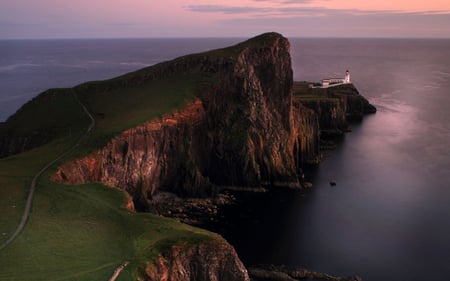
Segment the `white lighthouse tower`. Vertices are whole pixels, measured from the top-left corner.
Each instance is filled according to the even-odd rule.
[[[347,84],[351,83],[350,78],[350,74],[349,70],[347,70],[345,76],[344,81],[342,81],[346,84]]]

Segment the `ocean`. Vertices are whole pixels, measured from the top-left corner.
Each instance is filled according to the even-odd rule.
[[[450,39],[324,39],[294,38],[290,40],[295,81],[318,81],[323,78],[342,77],[348,68],[352,81],[359,91],[378,108],[378,112],[352,125],[352,131],[343,137],[336,150],[326,152],[325,161],[312,171],[311,180],[315,187],[307,191],[278,190],[242,196],[239,206],[230,207],[225,213],[227,217],[217,229],[234,245],[245,264],[284,264],[342,276],[359,275],[366,281],[430,280],[439,281],[449,280],[450,271],[450,150]],[[73,86],[82,82],[109,78],[185,54],[204,51],[237,43],[242,39],[213,39],[137,39],[83,40],[30,40],[0,41],[0,121],[4,120],[28,100],[48,88]],[[336,186],[330,186],[330,180],[336,181]]]

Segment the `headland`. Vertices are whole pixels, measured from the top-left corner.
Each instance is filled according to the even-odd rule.
[[[89,120],[77,100],[95,117],[96,125],[75,151],[51,169],[41,181],[41,190],[26,232],[38,244],[47,231],[57,231],[61,224],[66,226],[63,232],[69,237],[82,229],[85,242],[78,242],[87,254],[113,244],[111,256],[92,260],[83,272],[100,272],[91,269],[111,264],[112,270],[126,260],[131,263],[125,270],[133,279],[158,280],[169,276],[167,280],[221,280],[249,280],[248,273],[231,245],[218,235],[156,216],[131,211],[153,211],[165,215],[192,220],[185,203],[195,197],[211,201],[211,205],[191,204],[201,212],[200,219],[215,213],[215,205],[230,202],[234,198],[220,193],[230,187],[252,190],[264,188],[307,188],[310,184],[304,180],[305,165],[320,163],[321,147],[326,137],[348,131],[348,121],[376,111],[351,83],[324,89],[312,89],[293,81],[289,41],[277,33],[266,33],[232,47],[186,56],[105,81],[88,82],[70,89],[50,89],[26,104],[0,127],[0,155],[7,157],[0,162],[1,166],[22,165],[28,159],[33,159],[33,163],[19,173],[25,175],[41,167],[44,161],[73,144],[88,126]],[[98,226],[98,230],[111,240],[107,243],[96,244],[97,239],[89,229],[88,221]],[[27,189],[19,185],[23,178],[16,176],[10,182],[11,189],[20,190],[17,201]],[[45,245],[60,249],[67,240],[64,235],[56,237]],[[50,227],[37,232],[38,222],[50,219]],[[24,242],[20,239],[9,248],[9,256]],[[159,201],[170,207],[169,202],[182,202],[169,208],[156,208]],[[51,256],[41,266],[45,269],[53,266]],[[120,209],[121,202],[126,201],[129,210]],[[67,268],[63,260],[59,267]],[[14,224],[13,217],[6,227]]]

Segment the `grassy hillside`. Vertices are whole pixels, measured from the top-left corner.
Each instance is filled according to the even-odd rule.
[[[136,276],[138,267],[143,265],[146,260],[150,260],[170,241],[190,242],[207,239],[215,235],[174,221],[149,214],[132,213],[121,207],[125,201],[125,196],[121,191],[96,184],[77,186],[65,186],[48,181],[49,171],[39,183],[28,223],[23,232],[13,243],[0,252],[0,263],[2,267],[0,274],[0,280],[107,280],[118,265],[125,261],[131,261],[130,265],[121,275],[119,280],[133,280],[132,276]],[[56,157],[59,152],[66,148],[70,142],[61,140],[35,150],[16,156],[0,160],[0,242],[4,242],[14,230],[21,215],[32,175],[38,171],[45,163]]]
[[[117,280],[134,280],[146,261],[150,260],[165,247],[174,243],[191,242],[210,239],[214,234],[167,219],[149,214],[132,213],[122,207],[126,196],[120,191],[97,184],[77,186],[66,186],[52,182],[48,179],[58,163],[40,178],[28,222],[22,234],[0,253],[0,280],[108,280],[115,268],[125,261],[131,262]],[[176,75],[167,75],[160,79],[142,79],[143,76],[166,71],[167,63],[106,81],[92,82],[69,89],[56,89],[50,90],[29,102],[3,125],[2,131],[12,135],[24,135],[42,134],[51,141],[47,144],[18,155],[0,159],[0,243],[5,242],[19,224],[32,178],[40,169],[74,144],[85,133],[90,121],[76,98],[85,104],[96,120],[94,131],[85,138],[79,146],[62,161],[84,154],[103,145],[115,134],[180,107],[187,101],[193,99],[198,88],[208,82],[208,76],[202,75],[196,70]]]
[[[87,153],[106,144],[114,135],[151,119],[180,108],[186,102],[194,99],[197,93],[214,82],[221,70],[211,61],[218,62],[238,54],[242,49],[256,45],[263,47],[273,41],[274,34],[261,36],[235,46],[201,54],[182,57],[109,80],[89,82],[70,89],[51,89],[30,101],[5,123],[0,125],[0,140],[5,140],[3,148],[8,153],[14,144],[20,146],[36,147],[22,154],[0,159],[0,243],[5,242],[15,230],[20,220],[32,179],[39,170],[72,146],[85,134],[91,120],[83,110],[82,103],[95,118],[95,127],[61,162]],[[52,182],[48,179],[60,163],[56,163],[39,180],[28,222],[20,236],[0,252],[0,280],[108,280],[116,267],[126,261],[131,263],[117,280],[135,280],[146,261],[150,260],[167,247],[175,243],[190,243],[212,239],[215,234],[160,217],[148,214],[132,213],[122,207],[126,198],[121,191],[96,184],[77,186],[66,186]]]
[[[147,82],[141,85],[125,87],[119,87],[104,91],[93,92],[76,89],[77,94],[93,115],[96,120],[96,127],[94,133],[85,145],[84,148],[86,152],[103,146],[115,135],[127,129],[134,127],[151,119],[180,108],[186,102],[194,99],[195,95],[194,93],[200,82],[200,76],[196,74],[190,74],[188,75],[182,75],[176,78],[167,78],[159,80]]]

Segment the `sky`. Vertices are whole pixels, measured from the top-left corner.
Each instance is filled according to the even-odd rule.
[[[289,37],[345,37],[450,38],[450,0],[240,0],[93,0],[0,0],[0,39],[37,38],[111,38],[134,37],[247,37],[270,31],[275,31]]]

